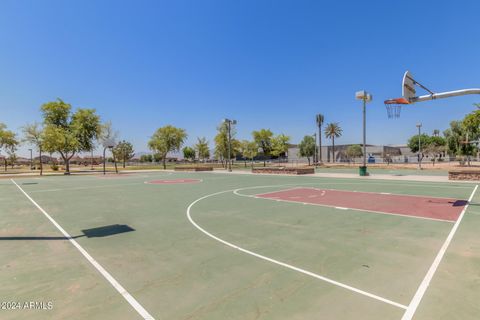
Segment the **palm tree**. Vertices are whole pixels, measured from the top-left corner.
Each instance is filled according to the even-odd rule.
[[[342,130],[339,125],[339,123],[328,123],[325,128],[325,134],[326,138],[328,138],[332,139],[332,158],[334,163],[335,161],[335,154],[334,150],[335,144],[335,138],[339,138],[342,134]]]
[[[322,162],[322,158],[321,141],[321,128],[324,122],[324,115],[322,114],[317,114],[316,117],[316,122],[318,127],[319,145],[319,157],[317,161],[321,163]]]

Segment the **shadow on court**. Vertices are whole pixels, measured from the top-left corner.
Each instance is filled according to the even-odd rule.
[[[94,228],[82,230],[83,235],[79,235],[70,237],[58,236],[24,236],[0,237],[0,240],[66,240],[80,238],[82,237],[93,238],[105,237],[119,234],[124,233],[135,231],[136,230],[127,225],[113,224],[115,225],[111,225]]]

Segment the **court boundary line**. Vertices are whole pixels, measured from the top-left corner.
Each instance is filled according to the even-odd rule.
[[[325,190],[328,191],[340,191],[351,192],[369,194],[378,194],[396,196],[419,197],[422,198],[443,199],[446,200],[466,201],[462,199],[458,199],[447,197],[442,197],[426,195],[421,195],[403,194],[388,192],[382,192],[362,191],[354,191],[348,190],[330,189],[326,188],[320,189],[322,188],[309,187],[305,187],[308,188],[315,189],[321,191]]]
[[[153,185],[174,185],[181,184],[179,185],[186,184],[193,184],[202,183],[204,182],[203,179],[195,179],[189,178],[190,180],[194,180],[196,181],[188,182],[170,183],[153,183],[150,181],[156,181],[157,179],[154,180],[144,181],[144,184]],[[168,181],[185,180],[189,180],[186,178],[179,178],[177,179],[158,179],[158,181]]]
[[[210,194],[199,198],[192,202],[188,207],[186,213],[188,219],[193,226],[206,235],[211,238],[227,246],[242,252],[260,259],[298,272],[348,290],[368,297],[402,309],[407,309],[407,306],[399,303],[362,290],[312,272],[280,261],[254,252],[243,248],[220,238],[207,231],[194,221],[191,215],[191,208],[197,203],[203,200],[217,195],[244,189],[248,189],[250,187],[226,190]],[[266,187],[273,187],[271,186],[263,186]]]
[[[396,213],[391,213],[379,211],[370,210],[353,208],[349,207],[338,207],[340,206],[321,204],[304,202],[300,201],[288,200],[279,199],[263,197],[259,197],[255,195],[247,195],[235,192],[239,190],[235,190],[233,193],[238,196],[271,201],[283,202],[287,203],[308,205],[315,206],[323,207],[332,208],[344,211],[350,210],[383,215],[390,216],[397,216],[401,217],[418,219],[425,220],[440,222],[450,223],[454,224],[455,221],[443,219],[431,218],[418,216],[414,216]],[[296,189],[295,187],[290,189],[286,189],[286,191]]]
[[[38,208],[53,225],[67,238],[70,242],[87,260],[116,290],[137,312],[143,319],[148,320],[154,320],[154,317],[148,313],[148,312],[126,289],[102,266],[74,239],[72,238],[70,234],[63,229],[38,203],[34,200],[12,179],[10,179],[13,184],[27,197],[34,206]]]
[[[137,185],[141,185],[144,183],[140,182],[131,182],[133,183],[115,184],[108,185],[90,186],[66,188],[55,188],[47,189],[33,190],[29,192],[32,193],[41,193],[50,192],[67,191],[84,190],[93,189],[97,189],[113,187],[119,187]]]
[[[402,320],[411,320],[415,313],[438,268],[453,238],[464,216],[466,211],[476,192],[478,188],[478,183],[473,190],[468,200],[467,204],[462,211],[459,217],[454,225],[436,256],[433,262],[422,281],[417,290],[409,305],[401,319]]]

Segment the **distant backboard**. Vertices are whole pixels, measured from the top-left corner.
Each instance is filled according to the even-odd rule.
[[[371,102],[372,100],[372,95],[364,90],[360,91],[357,91],[355,94],[356,99],[359,100],[365,100],[367,102]]]
[[[402,95],[407,101],[412,102],[412,98],[416,97],[415,81],[413,78],[412,74],[408,71],[406,71],[403,77],[402,86]]]
[[[115,138],[113,136],[112,138],[108,138],[103,141],[102,143],[103,147],[107,148],[114,147],[116,144]]]

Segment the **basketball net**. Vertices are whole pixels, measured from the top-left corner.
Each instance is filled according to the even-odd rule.
[[[384,103],[385,107],[387,111],[387,115],[389,119],[396,119],[400,117],[402,106],[410,103],[404,98],[395,98],[397,99],[393,99],[385,100]]]

